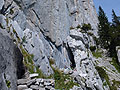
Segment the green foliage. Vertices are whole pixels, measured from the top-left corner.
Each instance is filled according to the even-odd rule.
[[[105,82],[104,81],[103,86],[107,86],[107,82]]]
[[[112,22],[114,23],[111,23],[115,26],[116,26],[120,25],[120,22],[118,17],[115,13],[113,9],[112,10]]]
[[[78,29],[82,27],[78,24],[78,25],[76,28]]]
[[[40,74],[39,75],[38,78],[46,78],[42,71],[37,67],[36,68],[36,73]]]
[[[93,52],[96,50],[96,46],[90,46],[90,50]]]
[[[97,66],[95,67],[99,74],[101,78],[106,80],[106,83],[110,86],[111,86],[109,80],[109,78],[106,72],[102,67]]]
[[[22,44],[27,42],[26,39],[26,37],[24,35],[22,39]]]
[[[117,90],[117,89],[120,85],[120,81],[112,80],[113,84],[112,83],[112,87],[115,87],[111,90]]]
[[[109,33],[110,23],[109,24],[108,19],[106,15],[101,7],[99,7],[99,17],[98,15],[99,23],[98,27],[99,31],[98,32],[101,46],[102,47],[106,49],[108,49],[109,43],[109,41],[110,37],[108,31]]]
[[[116,69],[120,74],[120,66],[117,61],[116,58],[115,59],[113,56],[112,61],[109,62],[116,68]]]
[[[22,46],[20,46],[20,48],[24,58],[24,64],[28,70],[29,71],[31,72],[29,73],[34,73],[34,67],[35,69],[33,61],[34,55],[32,54],[28,54],[28,52],[24,50]]]
[[[77,83],[73,82],[73,78],[71,76],[67,75],[66,75],[60,71],[58,70],[60,69],[56,69],[52,67],[53,71],[54,71],[54,75],[53,76],[55,80],[55,89],[66,90],[68,90],[74,86],[74,85],[79,86]]]
[[[87,31],[92,29],[91,26],[91,24],[86,24],[84,23],[81,28],[83,30]]]
[[[87,32],[88,35],[93,36],[93,33],[91,32]]]
[[[99,74],[101,78],[105,79],[107,81],[103,83],[103,87],[104,86],[108,85],[110,89],[111,90],[117,90],[117,86],[118,88],[120,85],[120,81],[118,81],[112,80],[112,84],[113,82],[112,86],[109,80],[109,78],[106,72],[102,67],[97,66],[95,67]]]
[[[53,59],[49,59],[49,61],[50,65],[56,64],[55,63]]]
[[[70,29],[71,30],[75,28],[71,26]]]
[[[92,52],[93,56],[97,58],[102,57],[102,51],[101,53],[98,49],[94,52]]]
[[[12,8],[11,7],[10,11],[11,16],[14,12]]]
[[[100,41],[99,38],[98,38],[94,36],[93,37],[93,38],[97,46],[100,45]]]
[[[7,87],[10,88],[11,86],[11,82],[9,80],[5,80],[6,82]]]

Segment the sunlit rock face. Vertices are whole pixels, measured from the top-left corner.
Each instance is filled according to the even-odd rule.
[[[95,68],[92,54],[89,48],[91,46],[95,46],[95,41],[94,43],[93,37],[97,36],[97,26],[98,22],[97,15],[95,10],[94,5],[92,0],[9,0],[3,1],[1,0],[0,7],[0,16],[1,30],[5,30],[9,33],[11,38],[15,41],[16,41],[18,46],[22,46],[29,54],[33,54],[34,56],[33,61],[35,66],[39,67],[45,75],[49,75],[54,73],[52,69],[49,61],[50,59],[54,60],[55,64],[58,68],[64,70],[67,74],[67,72],[72,71],[72,76],[77,78],[76,79],[79,84],[80,84],[82,89],[85,90],[89,89],[94,90],[103,90],[102,81],[97,72]],[[91,24],[91,30],[88,31],[93,34],[93,36],[89,35],[86,33],[79,27],[77,26],[82,26],[84,23],[89,24]]]

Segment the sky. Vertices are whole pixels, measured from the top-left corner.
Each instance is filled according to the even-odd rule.
[[[108,19],[111,23],[112,19],[112,15],[111,17],[112,11],[113,8],[114,10],[116,14],[116,15],[120,16],[120,0],[93,0],[96,8],[97,13],[98,13],[98,9],[100,5],[101,6],[106,14],[108,18]]]

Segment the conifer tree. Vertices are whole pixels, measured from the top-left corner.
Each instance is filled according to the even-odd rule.
[[[113,9],[112,10],[112,23],[115,27],[116,26],[120,25],[120,22],[118,17],[115,13]]]
[[[99,23],[98,27],[99,31],[98,31],[100,43],[103,48],[108,49],[109,45],[109,37],[110,39],[109,33],[110,23],[109,25],[108,19],[102,8],[99,6],[99,10],[98,15]]]

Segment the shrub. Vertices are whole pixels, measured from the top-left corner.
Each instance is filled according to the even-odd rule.
[[[11,82],[9,80],[5,80],[6,82],[7,87],[10,88],[11,86]]]
[[[90,46],[90,50],[93,52],[96,50],[96,46]]]
[[[109,78],[106,72],[102,67],[97,66],[95,67],[99,74],[101,78],[106,80],[107,84],[110,86]]]
[[[91,32],[87,32],[88,35],[93,36],[93,33]]]
[[[71,30],[75,28],[71,26],[70,29]]]
[[[86,31],[93,29],[91,28],[91,24],[83,24],[81,29],[85,30]]]
[[[102,57],[102,52],[101,52],[98,50],[94,51],[96,52],[92,52],[93,56],[97,58]]]
[[[76,28],[78,29],[82,27],[78,24],[78,25]]]
[[[120,74],[120,67],[118,63],[117,64],[117,59],[113,57],[112,59],[113,60],[109,62],[116,68],[116,69]]]
[[[54,75],[53,76],[55,80],[55,89],[66,90],[68,90],[74,86],[74,85],[79,86],[78,84],[74,82],[72,77],[70,75],[66,75],[60,71],[58,70],[60,69],[56,69],[52,67],[53,71],[54,71]],[[67,81],[67,82],[64,81],[68,80]]]

